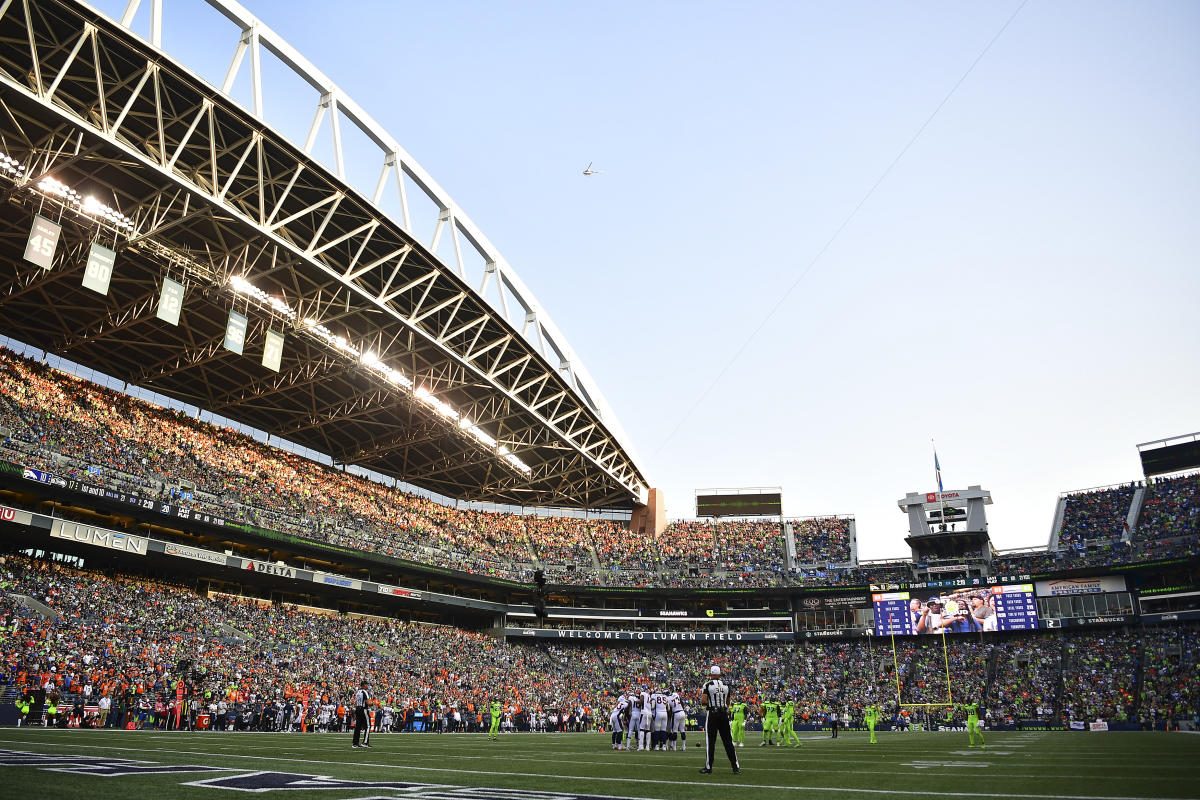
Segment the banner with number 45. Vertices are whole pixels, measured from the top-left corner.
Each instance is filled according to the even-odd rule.
[[[47,270],[51,268],[61,231],[61,226],[39,215],[35,215],[32,227],[23,258],[28,261]]]

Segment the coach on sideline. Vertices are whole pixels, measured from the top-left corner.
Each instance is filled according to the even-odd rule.
[[[716,737],[719,733],[731,764],[733,773],[740,774],[740,769],[733,744],[728,714],[729,698],[729,688],[721,679],[721,671],[719,666],[713,665],[710,670],[710,678],[703,687],[702,693],[707,711],[705,728],[706,732],[706,758],[705,767],[698,771],[704,774],[711,774]]]

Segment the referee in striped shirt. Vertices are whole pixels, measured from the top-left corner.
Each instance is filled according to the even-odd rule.
[[[735,775],[741,773],[733,743],[728,714],[729,698],[729,686],[722,681],[720,666],[713,665],[710,670],[710,679],[703,685],[702,694],[707,711],[705,728],[707,742],[705,767],[698,771],[703,774],[711,774],[716,740],[719,733]]]
[[[370,728],[368,716],[368,706],[370,699],[370,694],[368,690],[368,682],[364,680],[360,683],[360,688],[355,692],[354,702],[355,725],[352,748],[358,748],[363,747],[370,748],[369,740],[370,734]],[[362,742],[360,745],[360,732],[362,736]]]

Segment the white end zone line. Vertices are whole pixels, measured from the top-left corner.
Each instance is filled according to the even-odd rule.
[[[236,754],[220,754],[224,758],[238,758],[272,762],[297,763],[367,767],[383,769],[457,774],[488,775],[502,777],[522,777],[593,782],[660,784],[675,786],[698,786],[853,794],[932,797],[1025,798],[1029,800],[1195,800],[1195,798],[1176,798],[1164,797],[1009,793],[999,792],[943,792],[927,790],[912,790],[757,784],[709,781],[681,781],[660,779],[589,776],[426,767],[366,762],[355,762],[309,759],[298,759]],[[55,743],[41,745],[73,748],[144,752],[143,748]],[[191,756],[212,756],[207,752],[159,748],[157,752],[180,754]],[[37,747],[40,743],[23,740],[0,739],[0,742]]]

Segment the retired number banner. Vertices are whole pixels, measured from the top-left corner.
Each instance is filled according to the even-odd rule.
[[[35,215],[24,255],[24,259],[47,270],[51,268],[57,245],[61,232],[61,226],[39,215]]]

